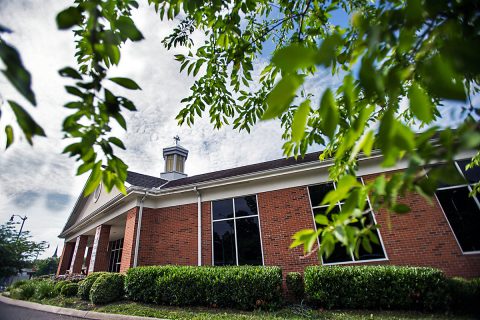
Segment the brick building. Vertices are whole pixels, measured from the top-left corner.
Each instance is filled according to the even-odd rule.
[[[373,247],[373,253],[361,252],[359,259],[350,257],[341,247],[327,261],[314,254],[304,258],[301,248],[289,249],[292,234],[301,229],[315,227],[314,214],[326,210],[320,204],[324,195],[336,185],[328,181],[328,169],[332,162],[318,160],[319,153],[308,154],[302,159],[281,159],[189,177],[183,172],[189,151],[178,145],[164,149],[165,171],[159,178],[132,172],[128,172],[126,196],[115,190],[107,194],[100,185],[94,193],[87,197],[80,196],[60,236],[65,242],[57,273],[86,273],[94,271],[123,272],[134,266],[175,264],[180,265],[273,265],[282,267],[284,272],[301,271],[308,265],[375,264],[430,266],[442,269],[448,276],[480,277],[480,199],[467,197],[472,185],[446,186],[438,190],[432,204],[414,193],[402,201],[414,210],[406,215],[391,215],[391,229],[388,225],[387,213],[381,210],[369,216],[381,226],[378,232],[380,244]],[[384,172],[380,165],[382,155],[360,158],[358,174],[361,181],[367,181]],[[474,154],[466,152],[458,157],[458,169],[472,184],[480,179],[480,169],[464,171],[465,160]],[[406,164],[399,163],[393,170],[402,170]]]

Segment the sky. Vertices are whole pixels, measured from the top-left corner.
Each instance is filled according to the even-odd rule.
[[[61,122],[68,114],[68,110],[61,107],[69,99],[63,87],[69,81],[59,76],[57,71],[66,65],[75,65],[74,54],[74,38],[72,32],[56,30],[55,15],[67,6],[67,2],[55,0],[0,0],[0,22],[14,31],[4,38],[18,49],[25,65],[32,75],[33,88],[37,98],[37,108],[32,107],[0,76],[0,101],[3,105],[0,127],[13,123],[14,118],[9,109],[5,107],[5,100],[13,99],[22,104],[45,130],[48,138],[35,138],[32,148],[16,130],[16,143],[6,151],[0,151],[0,223],[8,222],[12,214],[27,216],[24,229],[30,231],[35,241],[48,241],[50,248],[39,258],[51,256],[58,244],[60,254],[63,242],[58,237],[88,176],[75,176],[77,166],[74,160],[60,153],[69,141],[62,139]],[[194,78],[179,73],[180,66],[174,59],[175,50],[167,51],[160,42],[171,30],[177,22],[162,22],[151,7],[144,5],[133,14],[134,21],[145,37],[143,41],[124,45],[120,66],[111,70],[110,76],[124,76],[132,78],[142,87],[142,91],[128,92],[128,97],[135,101],[138,111],[125,114],[129,131],[116,130],[128,150],[119,154],[132,171],[158,176],[163,168],[162,148],[173,144],[173,136],[178,134],[181,139],[180,143],[190,151],[185,170],[188,175],[192,175],[280,158],[282,154],[281,128],[278,121],[261,122],[250,133],[234,131],[230,126],[216,131],[206,118],[197,121],[193,127],[178,127],[175,117],[181,107],[180,100],[188,95]],[[329,81],[327,76],[319,80],[320,86],[327,86]],[[0,137],[0,145],[5,146],[5,138],[3,133]],[[201,35],[196,35],[195,42],[202,41]],[[117,86],[114,92],[123,93]],[[265,61],[257,61],[258,67]]]

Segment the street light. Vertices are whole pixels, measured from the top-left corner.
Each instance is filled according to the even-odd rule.
[[[19,232],[17,236],[17,242],[21,234],[25,221],[27,218],[27,216],[22,217],[19,215],[13,214],[10,219],[10,222],[13,222],[15,216],[19,217],[22,221],[21,227]]]

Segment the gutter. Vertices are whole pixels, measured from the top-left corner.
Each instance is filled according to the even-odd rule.
[[[201,194],[196,185],[193,189],[196,192],[197,196],[197,251],[198,255],[197,259],[198,263],[198,267],[202,265],[202,256],[201,237],[201,233],[202,229],[201,220],[202,213],[201,204]]]
[[[143,213],[144,201],[146,197],[148,192],[146,190],[140,202],[139,214],[138,215],[137,228],[135,246],[134,256],[133,267],[136,267],[138,262],[138,255],[140,239],[141,228],[142,218]]]

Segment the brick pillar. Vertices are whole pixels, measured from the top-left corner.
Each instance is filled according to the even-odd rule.
[[[81,235],[76,238],[76,241],[73,256],[70,267],[70,273],[73,274],[80,274],[82,270],[83,260],[84,262],[85,251],[87,243],[88,237],[87,235]]]
[[[87,268],[87,273],[88,275],[88,271],[90,263],[92,252],[92,247],[87,247],[87,255],[85,259],[85,264]]]
[[[126,222],[125,229],[124,238],[120,268],[120,272],[125,272],[133,266],[136,240],[136,232],[138,221],[138,212],[137,208],[133,208],[127,212]]]
[[[70,263],[75,245],[75,242],[65,242],[59,262],[56,275],[65,275],[70,266]]]
[[[110,225],[101,225],[96,228],[96,230],[93,247],[89,266],[88,273],[102,271],[108,271],[109,258],[108,255],[108,247],[109,243]]]

